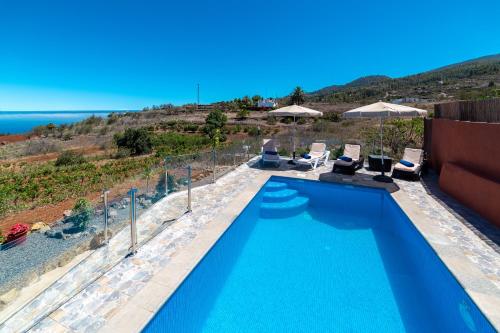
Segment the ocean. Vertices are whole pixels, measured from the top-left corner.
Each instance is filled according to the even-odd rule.
[[[78,122],[93,115],[105,118],[109,114],[113,112],[119,113],[126,112],[136,112],[134,111],[116,111],[108,110],[104,111],[100,110],[84,110],[80,111],[0,111],[0,134],[20,134],[29,132],[34,126],[45,125],[52,123],[57,125]]]

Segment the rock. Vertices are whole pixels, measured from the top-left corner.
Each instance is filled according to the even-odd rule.
[[[51,238],[62,239],[68,239],[69,237],[69,236],[65,234],[61,231],[48,230],[45,234],[49,237]]]
[[[45,233],[46,232],[51,228],[46,224],[42,222],[37,222],[32,225],[31,230],[33,232]]]
[[[63,212],[63,216],[66,218],[70,217],[72,214],[72,210],[66,210]]]
[[[0,303],[1,305],[5,305],[11,302],[16,299],[19,293],[19,292],[17,289],[13,288],[8,292],[0,296]]]
[[[96,249],[103,245],[104,243],[104,231],[100,231],[102,232],[97,233],[92,239],[90,243],[90,249]],[[108,238],[109,240],[112,236],[112,233],[109,229],[108,231]]]
[[[56,231],[52,230],[47,230],[45,233],[46,236],[50,238],[56,238]]]

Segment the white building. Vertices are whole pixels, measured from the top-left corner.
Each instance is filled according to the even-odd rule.
[[[278,106],[278,104],[274,99],[270,99],[271,98],[267,99],[262,99],[257,102],[257,107],[260,108],[274,108]]]

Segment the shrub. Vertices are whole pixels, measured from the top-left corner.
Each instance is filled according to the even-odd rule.
[[[199,126],[195,124],[186,124],[188,125],[184,125],[183,130],[187,132],[196,132],[198,130]]]
[[[115,155],[114,154],[114,158],[118,159],[130,157],[131,155],[131,153],[129,149],[125,148],[119,148]]]
[[[125,148],[129,150],[131,155],[135,156],[150,153],[152,150],[152,142],[150,133],[145,129],[141,128],[137,129],[128,128],[124,133],[119,133],[115,134],[114,139],[115,143],[119,149],[121,148]]]
[[[266,120],[267,122],[267,124],[271,125],[275,125],[277,121],[276,118],[277,117],[272,116],[268,116]]]
[[[84,198],[79,198],[76,202],[73,208],[72,215],[72,220],[75,227],[83,231],[88,225],[92,217],[93,209],[91,202]]]
[[[237,114],[237,117],[242,120],[246,119],[249,116],[250,112],[246,109],[240,109]]]
[[[305,118],[301,117],[303,118],[299,118],[297,122],[297,124],[302,125],[307,123],[305,122],[307,122]]]
[[[253,126],[248,129],[248,135],[252,136],[256,136],[260,135],[261,132],[259,127],[258,127]]]
[[[55,163],[56,166],[64,166],[75,165],[85,163],[85,159],[82,154],[71,151],[63,151],[58,157]]]
[[[107,125],[111,125],[117,122],[119,118],[119,117],[120,116],[115,113],[110,113],[109,115],[108,113]]]
[[[63,142],[64,141],[68,141],[72,139],[72,135],[69,133],[64,133],[62,137]]]
[[[326,112],[323,118],[326,120],[333,122],[339,122],[341,121],[341,117],[339,113],[335,112]]]
[[[282,147],[281,146],[278,150],[278,154],[281,156],[289,156],[290,154],[288,150]]]
[[[312,128],[313,131],[316,132],[322,132],[326,131],[327,127],[325,121],[321,120],[316,121],[318,122],[313,123]]]

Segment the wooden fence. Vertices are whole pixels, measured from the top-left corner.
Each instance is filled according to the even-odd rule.
[[[434,105],[435,112],[434,117],[440,119],[445,119],[476,122],[500,123],[500,98],[496,99],[473,101],[461,101],[438,104]]]

